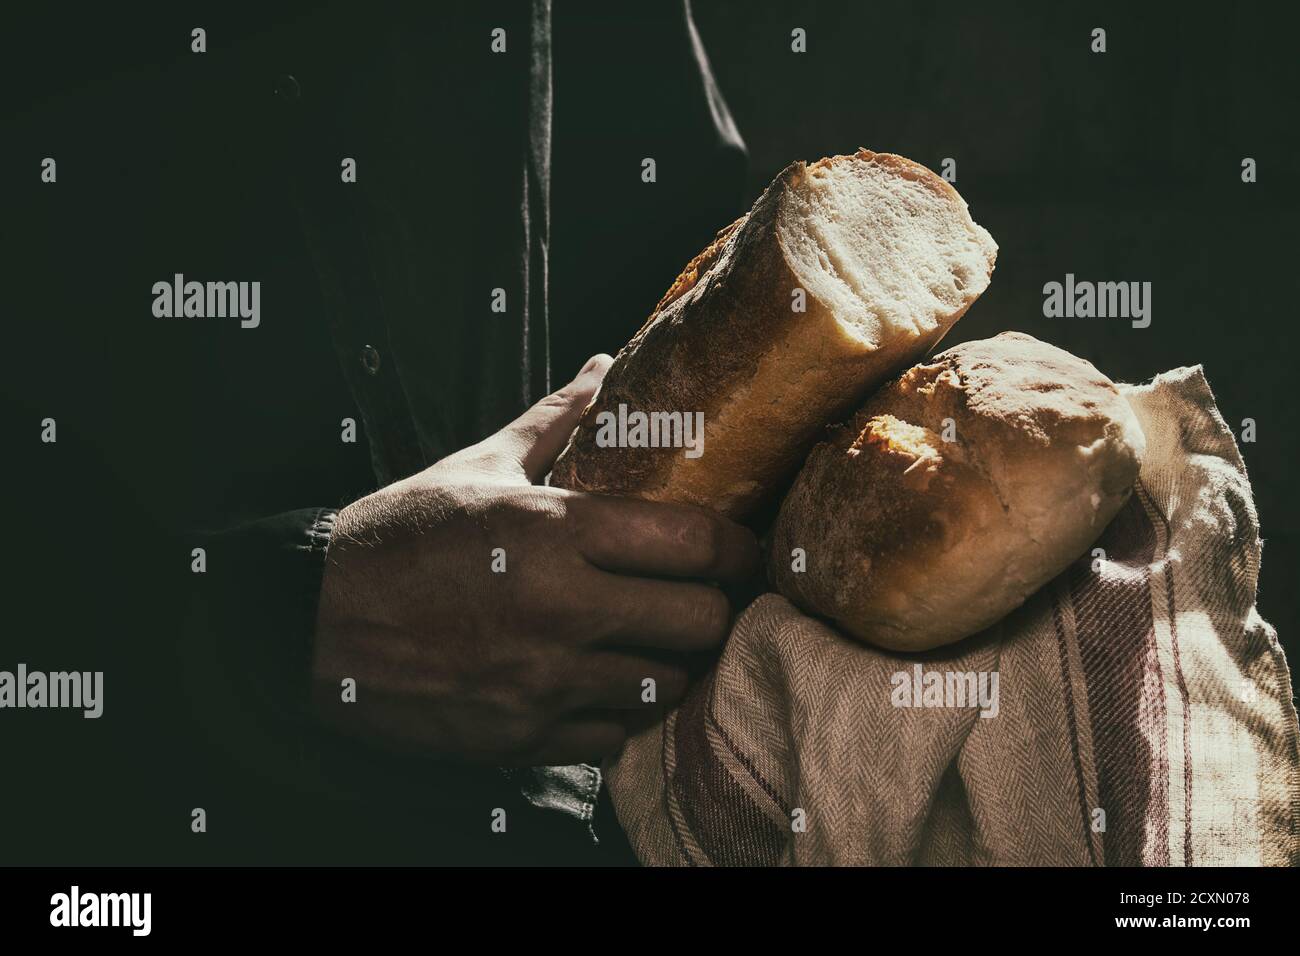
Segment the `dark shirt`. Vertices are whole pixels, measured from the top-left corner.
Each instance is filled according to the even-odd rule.
[[[105,811],[133,821],[132,837],[97,832],[94,844],[115,862],[605,862],[628,859],[586,772],[476,769],[392,757],[318,731],[302,713],[316,600],[334,509],[494,431],[576,372],[591,353],[617,350],[637,329],[682,264],[739,213],[745,155],[684,5],[672,3],[632,11],[534,2],[325,7],[278,23],[209,26],[209,53],[188,51],[189,25],[161,15],[157,44],[178,44],[155,62],[33,100],[16,129],[26,155],[58,158],[58,185],[40,184],[29,168],[17,213],[31,238],[24,265],[42,316],[12,344],[26,360],[5,385],[28,419],[58,414],[60,444],[31,474],[12,476],[6,490],[43,508],[15,521],[38,563],[15,583],[56,604],[70,593],[104,598],[96,606],[58,608],[12,648],[36,666],[58,633],[68,655],[102,659],[118,747],[139,763],[103,794]],[[152,317],[148,289],[178,272],[198,281],[262,281],[261,324],[252,330],[231,319]],[[75,540],[89,519],[112,548],[95,562],[77,562],[53,542]],[[196,848],[186,825],[191,806],[204,806],[222,837]],[[490,811],[508,809],[510,839],[490,833]],[[357,183],[341,182],[343,159],[356,160]],[[357,443],[340,440],[346,418],[358,421]],[[191,571],[194,547],[206,549],[206,572]],[[642,181],[642,159],[655,159],[656,183]],[[505,53],[492,52],[492,30],[505,29]],[[80,494],[81,514],[53,505]]]

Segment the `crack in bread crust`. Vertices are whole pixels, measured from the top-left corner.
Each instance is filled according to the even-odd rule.
[[[695,287],[701,277],[711,269],[724,248],[726,242],[747,217],[742,216],[719,232],[712,243],[687,264],[656,306],[646,324],[651,323],[662,310]]]

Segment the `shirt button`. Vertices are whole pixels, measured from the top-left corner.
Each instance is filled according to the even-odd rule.
[[[376,375],[379,370],[381,362],[381,356],[377,349],[369,345],[365,345],[361,350],[359,354],[360,363],[365,371],[370,375]]]
[[[289,103],[297,101],[301,94],[301,88],[295,77],[289,74],[283,74],[276,78],[274,94],[281,102]]]

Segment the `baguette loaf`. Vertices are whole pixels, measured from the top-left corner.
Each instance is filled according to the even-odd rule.
[[[861,149],[856,154],[790,164],[765,191],[747,215],[720,232],[714,242],[686,266],[637,335],[619,353],[553,470],[550,483],[563,488],[696,503],[739,518],[784,487],[828,422],[843,420],[875,386],[931,349],[988,285],[997,249],[989,234],[970,219],[966,204],[952,186],[922,166],[901,157]],[[634,439],[620,445],[600,430],[621,412],[682,416],[703,423],[702,446],[689,456],[681,447],[648,447]]]
[[[782,505],[773,534],[768,576],[777,590],[806,611],[824,616],[852,635],[891,650],[923,650],[959,640],[1001,619],[1085,551],[1129,497],[1146,443],[1136,417],[1113,384],[1086,361],[1021,333],[1003,333],[995,338],[958,345],[917,366],[873,395],[848,425],[814,449]],[[797,549],[803,549],[807,569],[799,571]]]

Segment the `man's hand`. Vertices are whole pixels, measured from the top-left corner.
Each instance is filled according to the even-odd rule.
[[[631,724],[684,694],[690,657],[719,648],[729,630],[730,608],[722,592],[707,582],[742,582],[759,568],[758,544],[751,532],[705,509],[577,493],[540,485],[612,361],[597,355],[567,387],[544,399],[502,431],[342,510],[331,539],[319,607],[313,661],[314,702],[318,715],[337,727],[392,748],[451,758],[515,765],[563,763],[595,759],[618,751]],[[341,680],[356,679],[356,703],[341,702]],[[643,703],[643,680],[655,681],[655,703]]]

